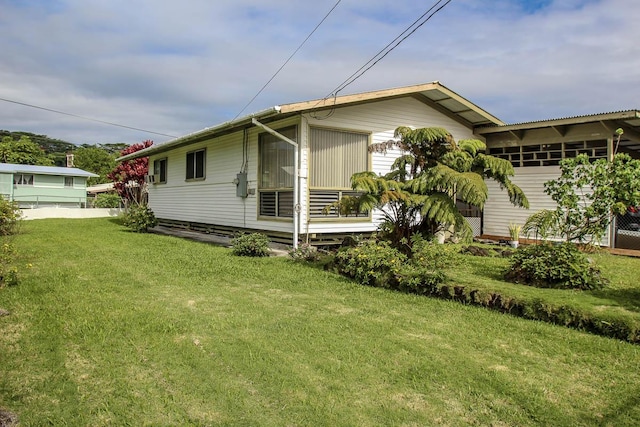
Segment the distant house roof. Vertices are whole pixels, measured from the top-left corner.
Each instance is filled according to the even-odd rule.
[[[282,119],[305,112],[314,112],[378,101],[403,97],[412,97],[450,117],[470,127],[489,125],[505,125],[502,121],[446,87],[435,80],[429,83],[333,97],[275,106],[258,112],[186,135],[124,156],[117,160],[122,161],[147,156],[233,132],[252,126],[252,119],[265,120],[269,121]]]
[[[107,183],[99,184],[87,187],[87,193],[94,194],[104,193],[114,191],[114,184],[112,181],[111,183]]]
[[[4,163],[0,163],[0,173],[22,173],[29,174],[52,175],[63,176],[84,177],[88,178],[93,177],[98,177],[99,175],[76,168],[45,166],[27,165]]]

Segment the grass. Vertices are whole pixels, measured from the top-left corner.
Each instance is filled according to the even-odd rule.
[[[638,425],[640,419],[640,346],[449,302],[360,286],[333,274],[296,264],[284,258],[251,259],[235,257],[227,249],[165,236],[128,233],[111,219],[87,220],[41,220],[26,223],[15,244],[33,268],[23,271],[21,285],[0,290],[0,307],[13,313],[0,319],[0,406],[19,415],[22,425],[274,425],[350,426],[355,425],[555,425]]]
[[[513,297],[526,300],[539,299],[555,306],[569,306],[577,308],[600,318],[612,320],[625,319],[640,326],[640,287],[637,272],[640,267],[640,259],[622,256],[614,256],[605,251],[587,255],[601,268],[604,277],[610,279],[610,284],[605,289],[590,291],[547,289],[519,285],[503,281],[503,274],[509,264],[508,258],[464,256],[464,261],[446,273],[453,283],[476,289],[480,289],[499,293],[504,296]]]

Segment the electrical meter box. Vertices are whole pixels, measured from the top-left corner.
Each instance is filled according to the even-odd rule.
[[[235,180],[236,184],[236,196],[239,197],[246,198],[248,193],[247,172],[242,172],[244,173],[238,173]]]

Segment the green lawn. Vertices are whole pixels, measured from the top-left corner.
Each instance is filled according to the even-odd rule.
[[[60,425],[233,425],[264,426],[475,425],[516,426],[537,425],[570,426],[589,425],[634,426],[640,424],[640,346],[455,303],[360,286],[338,276],[280,258],[252,259],[234,257],[227,249],[170,237],[128,233],[112,219],[88,220],[39,220],[25,223],[15,243],[31,269],[23,271],[21,285],[0,290],[0,306],[13,314],[0,318],[0,407],[18,414],[23,426]]]
[[[610,279],[610,283],[605,289],[592,291],[544,289],[510,283],[503,280],[503,274],[509,264],[508,258],[489,258],[485,257],[465,256],[464,261],[446,273],[453,283],[466,286],[473,289],[480,289],[499,293],[504,296],[527,300],[539,299],[555,306],[569,306],[574,307],[599,318],[612,321],[622,319],[640,325],[640,258],[636,258],[621,256],[614,256],[604,250],[587,256],[601,268],[604,277]]]

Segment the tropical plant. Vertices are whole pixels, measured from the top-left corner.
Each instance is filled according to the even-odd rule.
[[[525,224],[524,232],[539,235],[543,240],[551,236],[562,236],[569,242],[597,243],[602,240],[614,215],[625,213],[628,207],[640,204],[640,160],[632,159],[627,153],[615,154],[612,162],[600,158],[592,163],[585,153],[574,158],[563,159],[560,163],[561,175],[558,179],[545,182],[545,191],[557,204],[557,209],[540,211],[530,217]]]
[[[522,227],[521,225],[513,223],[510,223],[508,228],[511,241],[518,241]]]
[[[452,230],[463,238],[471,236],[471,228],[456,206],[456,199],[482,209],[489,193],[484,179],[495,179],[507,192],[511,202],[518,207],[528,207],[528,201],[523,191],[509,180],[515,171],[509,161],[484,154],[486,146],[483,142],[475,139],[456,141],[448,131],[438,127],[415,129],[400,127],[395,130],[395,140],[371,145],[370,151],[385,154],[390,149],[399,149],[402,153],[394,162],[390,172],[382,177],[372,172],[362,172],[354,174],[351,179],[353,189],[361,193],[355,205],[359,211],[379,210],[384,218],[380,229],[390,240],[395,247],[400,247],[402,242],[408,242],[415,233],[430,237],[439,230]]]
[[[148,157],[142,157],[124,161],[118,164],[112,172],[107,175],[110,180],[114,182],[114,187],[116,191],[125,201],[140,204],[146,204],[147,189],[146,178],[148,171]],[[124,156],[141,150],[150,147],[154,142],[150,140],[146,140],[141,143],[134,144],[124,149],[120,152],[120,156]]]
[[[518,251],[512,256],[511,264],[505,274],[506,279],[514,282],[537,287],[589,290],[603,288],[609,281],[601,276],[600,269],[595,265],[572,243],[565,242],[560,244],[550,244],[532,245]]]

